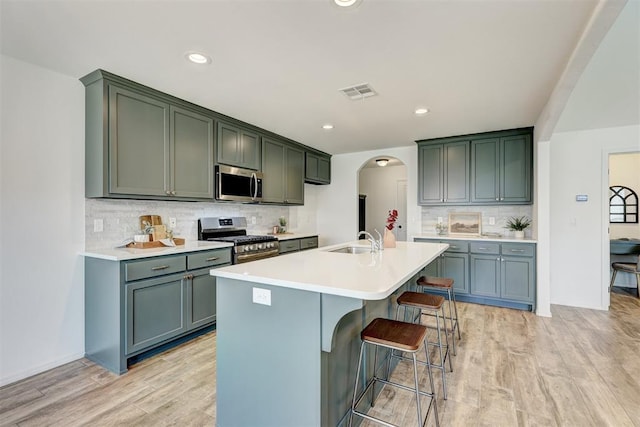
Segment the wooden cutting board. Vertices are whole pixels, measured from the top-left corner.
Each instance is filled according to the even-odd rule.
[[[160,216],[158,215],[143,215],[139,217],[140,230],[144,230],[145,227],[144,224],[145,221],[149,223],[153,226],[158,225],[162,225],[162,220]]]

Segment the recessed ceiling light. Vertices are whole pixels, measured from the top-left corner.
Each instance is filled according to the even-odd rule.
[[[414,112],[415,114],[420,116],[423,115],[427,114],[429,111],[429,109],[420,107],[422,108],[417,108]]]
[[[354,7],[360,4],[362,0],[331,0],[334,4],[342,8],[347,8]]]
[[[321,127],[325,130],[331,130],[335,127],[332,124],[328,123],[326,124],[325,124]]]
[[[197,64],[208,64],[212,62],[211,58],[208,56],[202,53],[198,52],[189,52],[184,56],[190,61]]]

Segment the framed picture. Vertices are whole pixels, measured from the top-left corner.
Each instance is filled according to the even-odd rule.
[[[481,235],[481,228],[482,220],[480,212],[454,212],[449,214],[448,222],[449,224],[449,235]]]

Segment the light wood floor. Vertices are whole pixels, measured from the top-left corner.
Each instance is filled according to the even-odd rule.
[[[454,372],[448,373],[449,400],[437,399],[442,426],[640,426],[640,299],[612,293],[612,309],[608,312],[552,306],[553,318],[542,318],[526,312],[459,303],[463,334],[454,363]],[[141,362],[124,375],[116,376],[84,359],[73,362],[0,389],[0,426],[6,426],[156,426],[169,425],[192,426],[214,426],[216,417],[215,360],[215,331],[184,345]],[[404,392],[384,389],[373,411],[400,425],[415,425],[415,410],[412,399]],[[393,375],[411,381],[411,372],[401,364]],[[440,387],[440,374],[436,373],[437,386]]]

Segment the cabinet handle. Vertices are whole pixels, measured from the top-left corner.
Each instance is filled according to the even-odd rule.
[[[504,197],[501,197],[500,200],[503,201],[504,199]]]
[[[498,257],[497,256],[496,261],[500,261],[500,257]]]
[[[458,246],[450,246],[451,249],[458,249]]]
[[[478,250],[488,250],[488,248],[483,247],[479,247]]]
[[[511,252],[523,253],[525,251],[522,249],[511,249]]]
[[[499,201],[499,198],[494,199],[497,201]]]
[[[167,190],[166,192],[165,190],[166,195],[171,195],[171,192]]]
[[[166,269],[170,267],[169,265],[161,265],[163,266],[159,266],[153,267],[151,269],[152,271],[156,271]]]
[[[209,257],[211,258],[207,258],[206,261],[207,262],[211,262],[219,259],[219,257]]]
[[[171,195],[174,196],[176,195],[176,191],[174,189],[172,192],[171,190]]]

